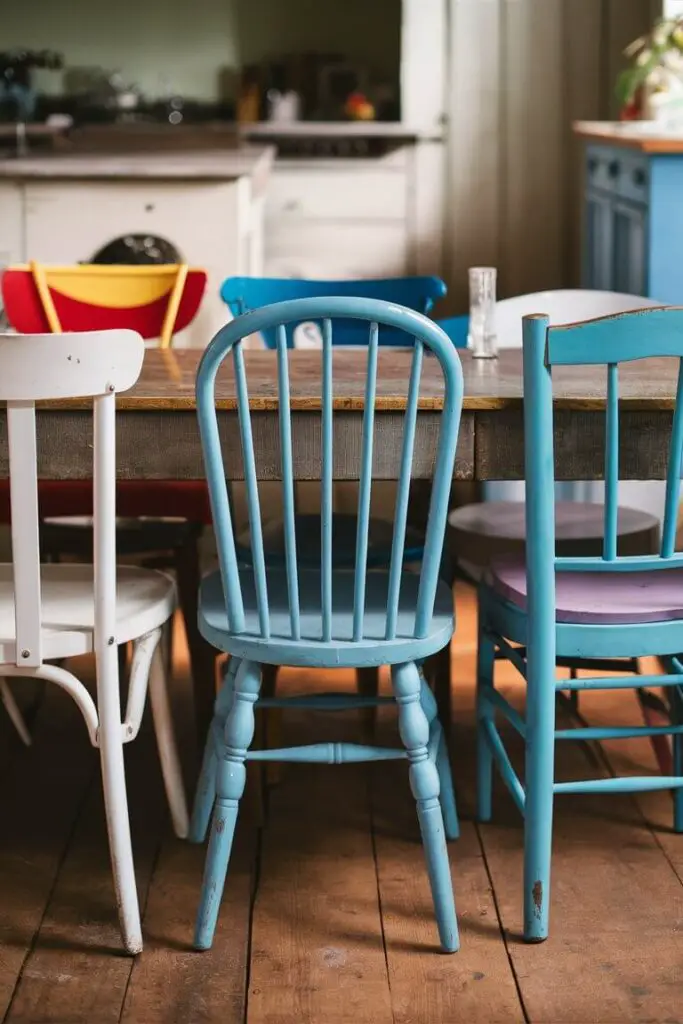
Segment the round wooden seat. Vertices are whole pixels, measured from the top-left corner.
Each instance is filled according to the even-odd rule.
[[[486,502],[460,507],[449,514],[450,539],[454,557],[480,570],[489,565],[494,558],[509,554],[523,554],[525,549],[525,502]],[[556,519],[556,552],[558,556],[601,555],[604,531],[604,505],[595,503],[573,502],[558,502],[555,507]],[[636,509],[621,506],[618,511],[618,553],[624,555],[645,554],[656,551],[659,539],[660,523],[655,515]]]

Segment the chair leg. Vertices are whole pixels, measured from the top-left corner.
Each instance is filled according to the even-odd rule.
[[[447,840],[453,840],[459,838],[459,824],[448,751],[444,731],[439,720],[436,699],[425,678],[423,672],[419,668],[421,679],[420,701],[430,727],[430,750],[434,750],[434,758],[439,778],[439,800],[442,812]]]
[[[363,667],[356,670],[358,695],[375,699],[379,696],[379,667]],[[376,727],[377,709],[376,705],[361,709],[361,717],[364,736],[370,739],[374,736]]]
[[[187,838],[189,825],[187,803],[180,761],[176,741],[167,684],[167,679],[161,645],[163,635],[154,652],[150,668],[149,687],[151,707],[163,779],[175,834],[180,838]]]
[[[215,668],[216,652],[201,636],[197,624],[198,602],[198,592],[201,579],[198,538],[195,538],[176,550],[174,564],[178,587],[180,607],[182,611],[190,657],[193,687],[196,729],[199,749],[203,748],[212,716],[215,695]]]
[[[495,645],[485,630],[485,614],[483,600],[480,594],[479,603],[476,708],[477,734],[477,817],[480,822],[490,822],[492,815],[493,757],[485,733],[485,722],[494,720],[494,710],[487,696],[487,691],[494,686]]]
[[[459,940],[454,898],[443,817],[439,800],[439,777],[437,769],[428,752],[430,726],[421,702],[421,677],[416,665],[410,662],[392,666],[392,685],[399,712],[399,731],[410,761],[410,785],[417,804],[417,810],[441,945],[445,952],[455,952],[459,946]]]
[[[254,662],[242,661],[235,677],[234,699],[225,726],[225,748],[218,765],[217,778],[217,798],[214,808],[211,834],[195,931],[195,948],[204,950],[211,947],[221,901],[236,824],[240,799],[244,791],[246,780],[246,755],[253,738],[255,727],[254,705],[258,698],[261,680],[261,667]]]
[[[121,715],[116,647],[112,644],[97,652],[97,697],[99,720],[98,739],[110,853],[121,931],[126,951],[134,955],[140,953],[143,945],[132,850],[123,751]]]
[[[683,833],[683,787],[679,787],[673,790],[673,828],[676,833]],[[683,776],[683,737],[679,734],[672,736],[673,776]],[[680,687],[673,686],[671,690],[671,699],[672,719],[674,725],[683,725],[683,694]]]
[[[555,652],[554,635],[547,638],[540,629],[541,623],[535,623],[538,637],[529,636],[527,664],[527,686],[524,839],[524,939],[529,942],[540,942],[548,937],[552,840],[555,727]],[[535,624],[530,617],[529,624],[530,634]]]
[[[189,841],[195,843],[204,842],[216,795],[216,776],[218,765],[218,752],[216,748],[216,732],[223,730],[233,701],[234,683],[240,659],[232,657],[228,664],[228,668],[215,702],[214,719],[207,736],[202,763],[196,790],[188,836]]]
[[[10,719],[22,741],[27,746],[31,746],[32,741],[31,736],[22,714],[7,681],[3,678],[0,678],[0,698]]]

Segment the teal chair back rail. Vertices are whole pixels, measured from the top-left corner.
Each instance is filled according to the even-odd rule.
[[[298,557],[295,526],[294,469],[288,365],[288,324],[319,319],[322,325],[321,382],[322,445],[321,466],[320,642],[334,642],[332,591],[333,567],[333,367],[334,323],[351,321],[365,331],[368,351],[365,402],[359,472],[358,522],[353,577],[353,620],[349,636],[354,641],[362,641],[368,561],[368,527],[371,495],[378,349],[384,330],[403,332],[415,340],[409,380],[388,578],[385,639],[393,640],[396,634],[421,370],[425,349],[437,357],[444,374],[444,402],[414,623],[415,639],[425,636],[432,617],[441,560],[463,394],[463,378],[459,357],[445,334],[434,323],[408,308],[369,298],[339,296],[289,300],[242,315],[222,329],[207,348],[199,366],[196,387],[198,414],[230,631],[238,634],[246,630],[243,596],[215,407],[215,377],[226,357],[232,358],[235,377],[251,543],[254,589],[261,638],[269,641],[270,621],[266,565],[245,362],[242,347],[242,340],[256,332],[273,331],[276,338],[280,436],[285,539],[285,565],[289,612],[288,639],[296,641],[302,636],[302,613],[298,583]],[[347,622],[343,635],[349,639]]]
[[[534,394],[535,402],[525,402],[525,449],[527,481],[527,545],[531,564],[530,588],[537,591],[532,603],[538,608],[539,599],[550,615],[554,615],[554,592],[546,585],[554,580],[554,572],[601,573],[647,572],[683,568],[683,554],[674,553],[680,494],[681,461],[683,453],[683,318],[683,309],[662,306],[565,326],[550,327],[546,316],[524,317],[524,394]],[[619,363],[655,357],[672,357],[679,360],[676,399],[669,452],[660,552],[655,555],[617,557],[617,527],[619,472]],[[553,366],[605,365],[606,371],[605,486],[603,551],[601,556],[555,558],[554,517],[554,491],[547,486],[554,476],[552,377]]]
[[[226,280],[221,287],[220,295],[235,316],[279,302],[311,297],[320,298],[328,296],[359,297],[396,303],[424,314],[429,313],[437,301],[445,296],[447,289],[443,281],[435,276],[409,276],[409,277],[368,280],[330,281],[246,277],[233,277]],[[333,324],[334,344],[361,346],[367,344],[367,332],[361,324],[349,319]],[[404,332],[388,329],[382,330],[381,345],[405,346],[408,342]],[[275,327],[261,331],[267,349],[275,349],[277,344]],[[285,325],[288,348],[294,346],[294,330],[300,321],[294,321]]]

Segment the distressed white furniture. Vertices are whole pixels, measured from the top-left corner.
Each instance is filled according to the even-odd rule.
[[[0,672],[4,678],[37,677],[58,684],[73,698],[83,716],[92,744],[99,748],[111,858],[122,935],[126,951],[135,954],[143,948],[128,815],[123,745],[135,738],[140,726],[148,684],[163,776],[174,828],[179,837],[188,834],[188,816],[166,685],[165,670],[159,644],[163,628],[173,614],[176,602],[174,581],[161,573],[116,565],[115,492],[115,405],[117,393],[131,388],[140,374],[144,353],[143,340],[132,330],[55,335],[0,335],[0,400],[7,403],[7,431],[12,521],[12,563],[0,565]],[[61,564],[40,566],[35,402],[71,399],[92,400],[94,437],[92,463],[94,482],[94,566]],[[49,662],[88,653],[95,653],[97,684],[96,701],[70,670]],[[120,703],[117,644],[134,643],[126,712],[122,719]],[[19,711],[10,700],[8,710],[20,721]]]

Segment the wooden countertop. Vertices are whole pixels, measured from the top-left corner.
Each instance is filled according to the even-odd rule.
[[[133,389],[118,396],[118,408],[142,412],[195,410],[194,380],[201,353],[195,350],[148,350],[140,379]],[[465,387],[464,410],[469,411],[520,409],[522,402],[522,363],[521,350],[503,350],[496,360],[473,360],[468,352],[462,354]],[[675,404],[676,372],[673,359],[654,359],[636,363],[624,363],[620,368],[621,408],[651,412],[672,410]],[[586,411],[604,409],[606,371],[599,367],[560,368],[553,372],[556,408]],[[333,378],[334,409],[339,412],[363,409],[367,354],[362,350],[341,350],[334,353]],[[379,350],[376,410],[381,411],[404,411],[412,352],[388,348]],[[320,411],[320,352],[303,350],[290,352],[291,411]],[[272,351],[245,351],[251,409],[255,411],[277,411],[276,353]],[[443,404],[443,388],[440,367],[433,357],[424,358],[418,407],[424,411],[439,411]],[[225,361],[217,380],[217,406],[225,411],[237,408],[231,360]],[[64,402],[60,406],[83,407],[83,402]]]
[[[683,154],[683,132],[676,133],[660,128],[653,122],[600,122],[578,121],[572,126],[576,135],[589,141],[606,145],[626,147],[650,154]]]
[[[114,153],[74,153],[0,160],[0,178],[56,180],[64,179],[107,180],[139,180],[226,181],[244,177],[253,177],[259,182],[267,180],[274,157],[274,148],[263,145],[243,145],[232,148],[153,153],[148,152]]]

